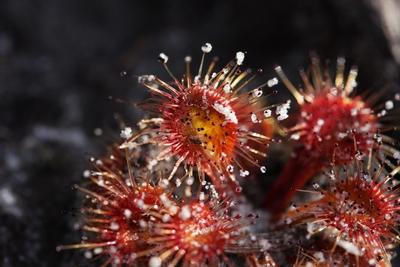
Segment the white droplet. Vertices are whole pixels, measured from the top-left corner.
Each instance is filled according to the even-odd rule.
[[[275,77],[267,81],[267,85],[268,87],[272,87],[278,84],[278,79]]]
[[[168,56],[166,54],[162,53],[160,53],[159,55],[159,59],[163,64],[164,62],[164,64],[168,62]]]
[[[337,135],[338,139],[341,140],[347,137],[349,135],[345,132],[339,132]]]
[[[170,221],[171,217],[169,214],[164,214],[162,217],[162,221],[165,223],[169,221]]]
[[[85,251],[84,256],[86,259],[90,259],[94,256],[93,255],[91,251]]]
[[[287,119],[289,117],[287,113],[284,113],[280,114],[277,118],[278,121],[281,121]]]
[[[265,109],[267,110],[264,110],[264,116],[268,118],[269,117],[271,117],[272,113],[273,112],[269,109]]]
[[[157,256],[154,256],[150,258],[149,263],[149,267],[161,267],[162,263],[162,262],[161,258]]]
[[[375,138],[376,142],[381,143],[382,141],[382,136],[379,134],[374,134],[374,140]]]
[[[131,217],[132,213],[132,211],[128,209],[125,209],[124,212],[124,216],[128,219]]]
[[[257,90],[253,90],[252,93],[253,97],[257,97],[257,98],[262,96],[263,92],[261,89],[255,89]]]
[[[97,255],[102,253],[103,252],[103,248],[97,247],[99,248],[96,248],[93,250],[94,254],[98,254]]]
[[[337,60],[337,64],[339,65],[341,65],[345,64],[345,60],[346,61],[344,57],[338,57]]]
[[[136,203],[136,206],[140,209],[144,209],[145,205],[144,201],[142,199],[138,199]]]
[[[245,57],[245,54],[244,53],[239,51],[239,52],[236,53],[236,61],[237,65],[242,65]]]
[[[175,215],[178,211],[178,207],[174,205],[173,205],[169,208],[169,212],[171,215]]]
[[[382,117],[386,115],[387,114],[387,110],[381,110],[377,115],[378,117]]]
[[[85,170],[83,173],[83,177],[88,178],[90,177],[91,172],[89,170]]]
[[[186,180],[186,184],[188,185],[192,185],[194,182],[194,178],[195,177],[191,176]]]
[[[259,123],[260,122],[257,117],[257,115],[253,113],[252,115],[251,113],[251,121],[254,123]]]
[[[10,206],[10,209],[13,205],[16,208],[14,205],[16,204],[17,200],[17,198],[10,188],[6,187],[2,187],[4,188],[0,189],[0,202],[6,204],[4,205]],[[14,211],[17,212],[17,210]]]
[[[293,134],[289,137],[293,140],[299,140],[300,138],[300,134],[299,133],[295,133]]]
[[[390,110],[393,109],[394,105],[393,101],[389,100],[390,101],[386,101],[385,104],[385,108],[386,110]]]
[[[279,121],[284,120],[287,118],[288,118],[288,112],[290,108],[291,101],[289,100],[287,100],[286,103],[284,103],[280,105],[278,105],[276,109],[276,113],[278,116],[277,118]]]
[[[231,91],[231,85],[228,83],[224,85],[223,89],[225,93],[230,93]]]
[[[241,177],[247,177],[249,175],[249,171],[247,170],[240,170],[239,173]]]
[[[133,134],[132,130],[133,129],[129,127],[125,127],[125,128],[121,130],[120,136],[125,139],[127,139],[131,138]]]
[[[208,53],[211,52],[212,48],[212,45],[209,43],[205,43],[201,48],[201,49],[204,53]]]
[[[115,231],[119,229],[119,224],[115,222],[112,222],[110,225],[110,229]]]
[[[205,193],[204,192],[200,192],[199,196],[199,200],[202,201],[206,200],[205,199]]]
[[[147,222],[143,220],[139,220],[139,226],[143,228],[147,227]]]
[[[262,166],[261,165],[260,170],[262,173],[266,173],[266,167],[264,166]]]
[[[154,75],[140,75],[142,76],[138,76],[138,83],[144,83],[148,82],[149,83],[153,82],[156,78]]]
[[[180,212],[179,214],[179,218],[183,219],[181,220],[186,220],[190,218],[191,216],[191,211],[189,206],[187,205],[186,205],[182,207]]]
[[[318,119],[317,122],[318,127],[319,126],[323,126],[325,122],[324,121],[323,119]]]
[[[185,62],[188,63],[192,61],[192,60],[191,56],[186,56],[184,59]]]
[[[103,134],[103,130],[100,128],[95,128],[94,131],[94,135],[99,136],[101,136]]]
[[[228,165],[226,170],[230,173],[232,173],[234,170],[234,166],[232,165]]]

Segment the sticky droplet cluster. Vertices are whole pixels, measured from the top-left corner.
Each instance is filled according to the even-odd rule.
[[[295,87],[279,66],[275,68],[278,77],[267,78],[265,83],[258,83],[263,71],[241,70],[247,53],[240,51],[234,54],[234,59],[219,70],[217,59],[207,59],[213,48],[209,42],[200,47],[202,52],[198,71],[192,72],[192,56],[184,57],[186,72],[177,78],[167,65],[174,61],[163,52],[157,57],[171,79],[167,82],[152,74],[139,76],[137,81],[149,90],[149,99],[137,105],[151,115],[139,121],[137,127],[122,123],[119,140],[112,145],[104,157],[90,159],[92,167],[83,172],[84,181],[75,187],[82,195],[81,220],[78,227],[82,230],[81,241],[74,244],[57,246],[57,250],[82,249],[85,257],[91,260],[94,266],[144,266],[155,267],[194,266],[248,266],[252,267],[277,266],[389,266],[399,239],[397,227],[400,221],[400,200],[398,179],[400,152],[396,147],[396,140],[383,132],[388,128],[383,119],[389,112],[395,112],[399,95],[380,104],[373,101],[376,97],[365,98],[355,92],[358,69],[353,67],[345,74],[345,60],[339,57],[335,77],[330,77],[328,69],[320,68],[319,59],[313,55],[310,70],[299,72],[303,83],[302,88]],[[277,168],[272,162],[284,161],[280,176],[265,188],[249,187],[258,180],[273,175]],[[281,98],[281,102],[267,103],[276,92],[270,88],[278,85],[280,79],[295,99]],[[256,191],[266,192],[265,208],[256,207],[252,202]],[[96,129],[94,134],[101,135],[102,129]]]

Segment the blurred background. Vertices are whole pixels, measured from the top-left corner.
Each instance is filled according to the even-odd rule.
[[[79,241],[79,233],[73,229],[80,197],[71,187],[80,181],[90,156],[104,152],[106,145],[119,136],[119,129],[114,114],[119,114],[128,124],[133,124],[143,115],[129,104],[120,103],[108,97],[139,101],[145,96],[146,90],[138,85],[134,75],[154,73],[167,77],[156,59],[160,51],[169,55],[171,68],[178,77],[183,69],[183,57],[190,53],[197,63],[200,56],[200,47],[205,41],[213,44],[213,55],[218,55],[223,63],[233,58],[236,51],[247,51],[245,66],[264,69],[264,79],[272,78],[274,64],[281,64],[296,84],[298,68],[307,66],[309,51],[316,51],[321,57],[335,61],[337,56],[345,56],[350,62],[359,66],[359,88],[374,90],[385,87],[396,92],[399,79],[400,40],[399,2],[392,0],[256,1],[196,1],[68,0],[0,0],[0,266],[90,266],[80,252],[56,252],[55,245]]]

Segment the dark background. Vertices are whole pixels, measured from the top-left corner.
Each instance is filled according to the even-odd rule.
[[[200,56],[200,47],[206,40],[214,45],[213,54],[219,56],[223,62],[230,60],[237,50],[247,51],[246,66],[265,68],[265,79],[272,78],[274,63],[282,64],[290,77],[296,77],[297,68],[307,65],[308,52],[314,50],[323,58],[335,60],[338,55],[346,56],[349,61],[358,65],[360,70],[359,88],[377,90],[385,85],[395,91],[398,80],[399,68],[392,54],[391,45],[381,24],[381,15],[365,1],[356,0],[306,1],[171,1],[93,0],[77,1],[0,0],[0,266],[85,266],[87,262],[79,252],[55,252],[55,245],[79,241],[79,233],[73,229],[79,196],[70,186],[79,182],[90,155],[99,155],[108,143],[120,134],[113,115],[118,112],[130,125],[143,115],[129,105],[110,100],[108,96],[135,101],[141,100],[146,92],[131,75],[161,73],[166,77],[156,58],[161,51],[170,56],[170,65],[178,77],[183,67],[183,56],[191,53],[196,63]],[[92,131],[98,127],[103,128],[104,136],[96,137]],[[128,75],[121,77],[121,71],[127,71]]]

